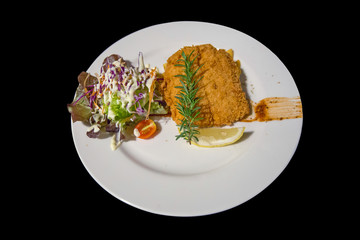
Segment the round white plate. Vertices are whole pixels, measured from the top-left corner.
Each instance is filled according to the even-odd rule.
[[[175,123],[169,118],[156,119],[160,131],[153,139],[124,142],[118,150],[110,151],[110,138],[100,139],[91,139],[86,136],[87,126],[80,122],[72,123],[72,129],[75,145],[80,158],[88,172],[104,189],[117,198],[140,209],[159,214],[177,216],[193,216],[211,214],[229,209],[245,202],[265,189],[284,169],[294,154],[300,137],[302,126],[302,119],[265,122],[238,123],[234,125],[247,127],[243,137],[238,143],[226,147],[210,149],[187,145],[183,140],[174,141],[178,133]],[[255,102],[267,97],[291,97],[300,96],[292,77],[282,62],[268,49],[256,40],[241,32],[224,26],[201,22],[172,22],[152,26],[133,33],[119,40],[103,52],[87,70],[92,74],[100,72],[101,63],[105,57],[115,53],[130,61],[136,66],[138,54],[141,50],[144,56],[145,64],[149,63],[152,67],[156,66],[163,72],[163,63],[176,51],[185,46],[209,43],[217,48],[234,49],[234,59],[240,59],[246,79],[246,90],[251,100]]]

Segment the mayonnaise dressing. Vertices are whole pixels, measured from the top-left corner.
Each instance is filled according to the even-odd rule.
[[[116,139],[116,134],[114,134],[111,140],[111,144],[110,146],[112,151],[114,151],[121,145],[122,141],[117,142]]]
[[[94,123],[96,124],[94,124],[88,128],[88,132],[89,132],[94,129],[94,133],[96,133],[100,131],[100,129],[98,125],[99,124]]]
[[[140,133],[138,129],[136,128],[134,128],[133,135],[134,133],[135,137],[139,137],[140,135]]]

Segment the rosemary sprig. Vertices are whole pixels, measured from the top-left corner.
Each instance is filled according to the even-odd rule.
[[[193,123],[203,118],[197,117],[200,113],[200,107],[196,106],[200,99],[196,94],[198,90],[196,87],[197,83],[202,79],[202,77],[196,80],[195,76],[198,71],[203,65],[199,66],[194,72],[192,68],[193,63],[197,56],[190,60],[192,55],[194,51],[192,51],[187,57],[183,50],[181,56],[184,59],[180,59],[176,62],[181,62],[184,64],[175,64],[175,66],[184,67],[184,71],[185,75],[177,75],[174,77],[179,77],[180,79],[181,86],[174,86],[182,90],[175,96],[179,100],[175,106],[179,112],[183,117],[181,120],[181,124],[177,125],[180,131],[180,134],[176,136],[176,140],[183,137],[190,145],[192,140],[198,141],[197,134],[199,134],[199,130],[195,130],[199,127]]]

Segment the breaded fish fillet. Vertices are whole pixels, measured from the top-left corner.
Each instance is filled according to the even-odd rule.
[[[179,77],[174,76],[183,73],[184,68],[174,65],[178,64],[177,60],[182,58],[181,54],[183,50],[187,56],[194,50],[191,59],[197,56],[192,69],[197,69],[200,65],[204,64],[196,74],[196,79],[203,77],[198,84],[199,89],[196,96],[202,97],[198,104],[201,108],[199,117],[204,118],[195,123],[201,127],[207,127],[229,125],[244,118],[249,112],[249,104],[241,87],[240,78],[241,71],[239,67],[233,60],[229,53],[222,49],[218,50],[210,44],[205,44],[196,46],[184,47],[169,57],[165,66],[164,80],[161,86],[164,98],[168,106],[170,106],[172,119],[179,125],[183,116],[177,110],[175,105],[178,100],[174,97],[179,93],[180,89],[174,87],[181,85]]]

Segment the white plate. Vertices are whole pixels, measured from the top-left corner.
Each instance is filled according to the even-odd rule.
[[[302,119],[266,122],[236,123],[236,126],[246,126],[244,137],[237,143],[226,147],[209,149],[190,146],[181,140],[175,141],[175,136],[178,132],[174,122],[169,118],[157,119],[161,131],[151,140],[138,140],[123,143],[118,151],[110,151],[110,138],[102,139],[91,139],[86,136],[87,126],[78,122],[72,125],[72,129],[75,145],[81,160],[92,177],[107,191],[120,200],[143,210],[159,214],[177,216],[191,216],[211,214],[229,209],[243,203],[258,194],[277,178],[289,162],[296,149],[302,129]],[[163,63],[176,51],[184,46],[210,43],[217,48],[234,49],[234,58],[240,60],[247,79],[246,86],[249,97],[256,102],[267,97],[291,97],[300,96],[292,77],[282,62],[268,49],[256,40],[241,32],[221,25],[199,22],[172,22],[149,27],[133,33],[119,40],[103,52],[94,62],[87,71],[93,74],[99,73],[101,64],[105,57],[115,53],[132,62],[136,66],[138,51],[143,52],[145,62],[157,67],[163,72]]]

